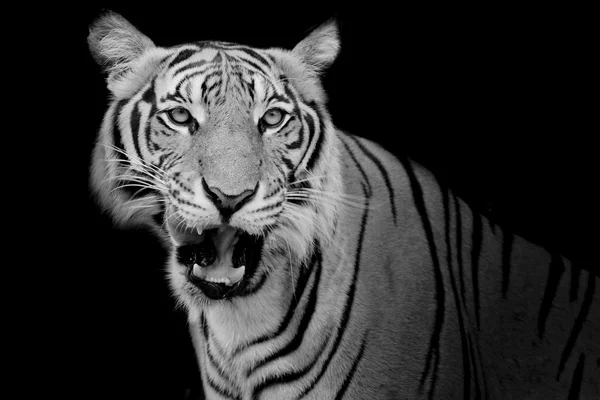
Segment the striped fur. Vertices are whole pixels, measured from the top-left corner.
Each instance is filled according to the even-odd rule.
[[[425,170],[408,159],[397,159],[370,141],[335,130],[325,106],[326,98],[318,76],[335,58],[340,44],[334,22],[316,29],[292,50],[256,49],[230,43],[200,42],[169,48],[157,47],[119,15],[108,13],[93,24],[89,38],[91,51],[107,73],[112,99],[101,128],[92,161],[91,185],[101,204],[120,225],[147,225],[160,237],[171,254],[167,271],[174,292],[186,310],[207,399],[479,399],[598,398],[600,383],[600,303],[597,288],[599,278],[562,257],[503,230],[478,214]],[[228,224],[264,238],[261,260],[246,291],[228,300],[210,300],[190,282],[175,253],[179,244],[171,235],[167,223],[170,217],[193,229],[223,223],[200,183],[202,178],[230,193],[239,193],[259,182],[256,196],[230,217]],[[285,110],[286,120],[276,129],[260,129],[260,117],[274,105]],[[185,107],[194,119],[187,126],[175,126],[165,115],[173,107]]]

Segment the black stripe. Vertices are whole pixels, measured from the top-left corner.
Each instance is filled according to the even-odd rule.
[[[120,127],[119,121],[122,110],[128,101],[129,100],[125,99],[118,101],[113,115],[112,128],[112,136],[113,146],[121,151],[115,151],[117,158],[124,161],[127,160],[125,148],[121,137],[122,133]]]
[[[285,95],[291,100],[294,106],[294,113],[299,116],[301,117],[302,116],[300,106],[299,106],[297,97],[293,89],[293,86],[289,83],[287,79],[288,78],[281,74],[279,78],[282,82],[283,86]],[[253,85],[254,83],[254,78],[253,80]]]
[[[315,120],[312,115],[307,112],[303,113],[304,112],[300,111],[299,112],[301,116],[301,120],[300,123],[302,127],[302,134],[306,141],[307,142],[306,149],[302,158],[298,164],[298,166],[302,165],[305,159],[311,155],[309,152],[313,139],[317,133],[316,127]],[[306,122],[307,129],[308,133],[304,131],[304,125],[302,121]]]
[[[460,286],[460,290],[461,298],[464,305],[466,303],[465,296],[464,270],[462,252],[463,243],[462,242],[462,219],[461,215],[460,202],[454,193],[453,196],[455,205],[456,217],[456,253],[459,274]]]
[[[245,88],[249,97],[250,97],[251,101],[249,103],[250,108],[254,103],[256,100],[256,92],[254,86],[254,80],[253,78],[251,82],[249,82],[241,78],[240,79],[240,80],[242,84]]]
[[[316,355],[311,362],[308,363],[305,367],[295,371],[286,373],[285,375],[281,376],[274,377],[273,381],[271,384],[271,386],[278,384],[289,384],[300,379],[310,373],[317,363],[324,351],[329,342],[331,337],[328,333],[324,339],[319,347],[315,353]],[[254,393],[252,399],[257,400],[260,394],[264,389],[260,389],[260,392]]]
[[[178,204],[179,205],[183,205],[200,210],[202,210],[206,211],[206,208],[203,207],[197,204],[187,200],[181,198],[177,198],[176,200]],[[178,193],[175,193],[179,191],[175,190],[173,192],[174,197],[177,197]]]
[[[278,200],[278,201],[270,205],[267,205],[257,209],[253,210],[252,213],[256,213],[273,210],[274,209],[281,206],[283,202],[283,200]],[[264,201],[267,198],[263,198]]]
[[[560,359],[556,380],[558,381],[564,369],[567,360],[574,347],[577,338],[581,330],[589,312],[593,300],[595,289],[596,278],[591,273],[588,277],[588,283],[583,302],[579,313],[574,323],[570,334]]]
[[[490,399],[490,397],[489,393],[487,389],[487,384],[485,368],[482,367],[481,370],[482,379],[484,392],[485,394],[485,399]],[[479,363],[481,364],[482,357],[481,355],[481,351],[479,345],[475,346],[475,347],[477,351],[477,358],[480,362]]]
[[[277,178],[277,182],[276,183],[278,186],[274,188],[274,190],[263,197],[263,201],[270,199],[275,196],[280,195],[282,191],[282,187],[281,187],[283,180],[279,178]],[[260,209],[256,210],[254,211],[259,211]]]
[[[361,341],[361,346],[357,355],[354,360],[350,370],[347,375],[342,385],[335,398],[335,400],[341,400],[351,383],[359,363],[362,359],[364,350],[366,346],[366,338],[368,333],[367,331]]]
[[[512,233],[505,231],[503,236],[502,253],[502,297],[506,299],[509,284],[511,264],[510,259],[511,257],[513,240],[514,238]]]
[[[394,191],[389,178],[387,171],[380,160],[372,153],[355,137],[349,135],[348,137],[352,139],[366,156],[374,163],[382,175],[387,189],[394,223],[394,225],[397,225],[397,220],[395,200],[395,196]]]
[[[139,158],[142,159],[141,150],[139,144],[139,130],[141,114],[138,109],[139,101],[133,105],[133,108],[131,114],[130,126],[131,130],[131,134],[134,145],[135,150]]]
[[[547,281],[538,316],[537,326],[539,338],[543,338],[544,334],[546,321],[552,306],[553,300],[556,294],[557,288],[564,270],[564,265],[562,259],[559,255],[553,254],[550,264]]]
[[[311,176],[308,174],[304,174],[304,176],[300,177],[299,176],[297,181],[292,181],[290,180],[294,177],[287,177],[288,181],[290,181],[288,188],[287,187],[288,191],[301,191],[304,189],[311,189],[312,187],[311,183],[307,180],[302,180],[305,178]]]
[[[252,399],[255,400],[259,399],[263,391],[276,385],[288,384],[303,377],[312,370],[322,353],[326,345],[329,341],[329,335],[322,343],[316,354],[315,358],[305,367],[300,370],[289,372],[282,375],[275,375],[268,378],[269,379],[260,383],[253,389]]]
[[[169,69],[172,68],[193,56],[194,54],[198,53],[198,49],[185,49],[177,54],[177,55],[171,62],[168,66]]]
[[[163,115],[161,114],[162,115],[157,116],[156,120],[164,127],[169,131],[167,132],[162,133],[166,135],[171,135],[174,131],[172,127],[166,122],[165,121]]]
[[[156,67],[163,68],[165,65],[167,60],[172,57],[173,54],[172,53],[168,55],[161,58],[156,65],[158,66]]]
[[[310,277],[316,269],[315,264],[317,260],[317,252],[320,252],[320,248],[316,248],[308,266],[302,266],[300,276],[296,283],[294,295],[290,301],[286,314],[278,326],[274,331],[259,337],[236,348],[232,353],[232,357],[236,357],[243,351],[250,347],[278,337],[287,329],[297,309],[298,303],[304,296],[304,293]]]
[[[203,99],[205,102],[206,90],[206,81],[212,77],[220,75],[220,71],[207,67],[199,71],[194,72],[182,77],[178,84],[176,85],[175,92],[176,93],[180,92],[182,86],[190,80],[195,77],[199,75],[206,74],[203,81],[202,86],[202,91]]]
[[[466,335],[469,348],[470,359],[473,370],[474,383],[475,393],[475,399],[481,399],[481,390],[479,380],[479,374],[477,368],[477,364],[475,352],[474,350],[470,332],[467,332]]]
[[[467,343],[460,301],[452,268],[452,245],[450,235],[450,226],[451,222],[450,217],[450,210],[448,190],[446,186],[442,186],[441,189],[443,198],[445,238],[447,249],[447,265],[452,291],[454,296],[455,306],[458,317],[462,352],[463,374],[463,383],[464,399],[470,399],[471,381],[471,370],[470,361],[468,357],[469,353],[469,348],[467,347]],[[460,247],[458,247],[456,252],[460,252]],[[456,196],[453,201],[457,202]]]
[[[155,113],[157,108],[156,103],[156,97],[154,87],[155,80],[153,80],[149,87],[143,95],[142,98],[143,101],[149,103],[151,106],[146,123],[145,131],[145,135],[147,147],[150,152],[150,145],[152,142],[151,136],[152,132],[151,116]]]
[[[212,365],[219,373],[219,377],[227,383],[231,387],[235,387],[232,378],[226,373],[225,369],[218,361],[214,356],[209,345],[209,338],[211,335],[209,331],[209,327],[204,314],[201,314],[201,322],[202,332],[205,342],[205,352],[208,356],[208,360]],[[223,353],[221,348],[215,340],[213,340],[214,347],[216,348],[222,358],[223,357]],[[205,374],[208,378],[208,369]],[[236,388],[239,393],[240,389]]]
[[[239,50],[246,53],[253,58],[257,59],[260,62],[264,65],[267,71],[271,69],[271,66],[269,62],[261,55],[253,49],[248,47],[240,46],[240,48],[236,48],[234,49]],[[248,60],[243,60],[246,61]]]
[[[314,282],[308,296],[302,317],[299,323],[295,333],[292,338],[285,346],[274,352],[262,360],[257,362],[247,371],[246,376],[248,377],[261,367],[279,358],[285,357],[299,348],[302,343],[306,332],[316,309],[322,266],[322,256],[318,245],[315,251],[316,257],[316,269]],[[268,387],[273,378],[267,378],[261,387]],[[255,393],[261,392],[258,389]]]
[[[204,91],[202,95],[204,100],[208,99],[209,94],[211,96],[211,100],[215,100],[219,98],[220,95],[223,88],[222,87],[224,79],[223,80],[223,75],[221,71],[217,71],[214,73],[212,73],[210,77],[206,76],[204,81],[202,87]],[[214,81],[209,86],[204,84],[214,76],[215,77]]]
[[[575,264],[571,263],[570,269],[571,269],[570,293],[570,302],[572,302],[577,301],[578,297],[579,283],[580,273],[581,269],[577,266]]]
[[[272,94],[266,102],[267,103],[271,103],[272,101],[276,101],[288,105],[295,106],[295,102],[293,100],[290,104],[290,99],[287,97],[277,92]],[[284,87],[284,92],[288,93],[287,92],[286,87]]]
[[[180,68],[172,74],[173,76],[174,77],[186,71],[197,68],[201,67],[208,63],[208,61],[206,60],[201,60],[193,62],[192,62]],[[204,71],[196,71],[200,73]]]
[[[220,363],[214,356],[210,348],[207,343],[206,349],[206,353],[208,356],[208,361],[212,364],[213,368],[217,370],[220,378],[230,387],[234,387],[234,384],[231,378],[227,373],[224,367]],[[207,371],[207,377],[208,375],[208,369]]]
[[[175,93],[168,93],[160,98],[160,102],[173,101],[177,102],[178,101],[184,102],[188,101],[188,99],[178,92],[173,92]]]
[[[322,115],[317,104],[315,102],[311,102],[307,104],[316,112],[317,116],[316,125],[313,132],[309,132],[309,149],[311,143],[314,138],[314,134],[318,133],[317,141],[308,161],[306,168],[307,171],[312,171],[312,170],[320,158],[325,135],[326,133],[323,128]],[[308,113],[307,115],[313,118]]]
[[[247,287],[241,292],[236,295],[239,297],[246,297],[254,294],[260,290],[263,286],[264,285],[269,274],[268,272],[263,272],[259,277],[257,282],[251,287]]]
[[[350,157],[355,164],[357,168],[362,176],[363,180],[367,187],[367,195],[370,197],[372,194],[372,188],[370,182],[366,173],[357,159],[353,152],[347,144],[340,138],[340,142],[342,143]]]
[[[204,313],[201,313],[200,318],[200,324],[201,330],[204,338],[208,343],[208,335],[209,337],[207,322]]]
[[[218,364],[215,367],[216,361],[212,356],[210,352],[209,342],[209,338],[210,334],[208,330],[208,324],[205,318],[204,312],[200,317],[200,322],[201,332],[203,336],[205,344],[205,351],[207,354],[214,367],[221,373],[222,369]],[[221,396],[229,398],[237,399],[241,400],[241,398],[233,395],[229,390],[225,391],[218,386],[212,379],[209,375],[207,370],[205,370],[205,374],[206,380],[209,385],[213,390],[221,395]],[[221,378],[229,383],[231,383],[230,377],[224,378],[221,375]]]
[[[329,365],[339,350],[339,345],[345,332],[353,306],[357,280],[360,268],[361,255],[368,215],[370,197],[367,194],[367,190],[363,182],[362,185],[363,194],[366,198],[363,216],[361,222],[357,244],[352,282],[349,289],[344,307],[342,318],[336,332],[336,339],[327,358],[324,362],[319,373],[313,379],[297,398],[299,399],[308,393],[318,384],[320,380],[327,371]]]
[[[269,75],[269,70],[267,65],[267,69],[264,68],[260,65],[254,62],[247,59],[239,58],[234,58],[238,61],[239,65],[243,66],[248,70],[247,66],[251,66],[254,69],[260,74],[267,76]]]
[[[294,170],[294,166],[292,162],[287,156],[283,155],[282,157],[281,155],[281,160],[286,167],[288,171],[292,171]],[[289,180],[289,177],[288,178]]]
[[[182,161],[185,155],[173,153],[169,156],[168,162],[165,166],[164,164],[163,170],[168,170],[172,168],[176,163]],[[192,193],[191,189],[185,188],[187,189],[186,191],[190,193]]]
[[[400,159],[407,173],[411,186],[415,206],[419,213],[426,236],[434,269],[436,309],[434,326],[430,338],[425,367],[419,381],[419,391],[422,391],[426,379],[430,372],[432,360],[434,364],[431,374],[432,375],[428,398],[433,398],[435,386],[437,378],[437,372],[439,361],[439,347],[441,331],[444,322],[445,300],[445,293],[442,275],[432,228],[428,217],[423,195],[422,189],[409,160],[405,159]]]
[[[221,49],[226,51],[231,50],[238,51],[244,53],[249,56],[264,64],[267,69],[263,71],[268,71],[271,69],[271,66],[267,60],[254,49],[247,46],[242,45],[234,43],[227,43],[223,42],[217,43],[214,42],[210,44],[216,49]],[[243,58],[235,57],[235,59],[240,60],[247,62],[248,60]],[[268,73],[264,72],[266,76]]]
[[[222,63],[223,57],[224,56],[227,61],[231,59],[230,58],[227,54],[222,53],[221,51],[217,51],[217,54],[215,55],[211,61],[211,63],[218,64]]]
[[[482,244],[482,224],[481,217],[477,212],[472,210],[472,214],[473,222],[471,243],[472,241],[471,254],[471,272],[473,284],[473,301],[475,309],[475,315],[478,330],[480,327],[480,315],[479,270],[479,261]]]
[[[288,150],[293,150],[301,148],[304,141],[304,131],[302,123],[300,121],[300,129],[291,128],[285,134],[281,133],[279,134],[282,135],[287,139],[290,133],[297,132],[297,139],[291,143],[285,145]],[[293,121],[297,119],[294,117],[290,117],[286,123],[280,128],[279,132],[281,132]]]
[[[293,196],[286,196],[286,201],[293,204],[300,205],[304,205],[309,203],[309,200],[304,198],[304,196],[301,198],[297,198],[292,195],[298,192],[302,193],[303,189],[311,189],[312,187],[311,183],[306,180],[302,181],[298,181],[292,182],[294,177],[290,171],[287,178],[288,182],[291,182],[288,186],[287,191]]]
[[[584,354],[582,353],[579,358],[576,368],[574,372],[571,387],[570,386],[568,400],[578,400],[580,392],[583,376],[583,372],[585,360]]]
[[[169,158],[170,157],[174,154],[173,153],[163,152],[159,157],[158,163],[157,163],[156,167],[162,170],[165,170],[165,164]],[[180,181],[177,181],[177,183],[180,183]]]

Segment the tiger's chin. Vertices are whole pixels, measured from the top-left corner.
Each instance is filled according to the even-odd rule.
[[[221,225],[213,228],[203,230],[197,229],[172,227],[169,232],[176,243],[175,255],[177,263],[183,267],[186,283],[192,286],[192,294],[201,295],[211,300],[220,300],[248,294],[257,289],[258,283],[255,278],[261,255],[264,239],[260,236],[253,235],[229,225]]]

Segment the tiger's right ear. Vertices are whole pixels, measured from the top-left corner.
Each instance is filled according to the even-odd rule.
[[[329,67],[336,58],[339,52],[340,46],[339,30],[337,20],[331,19],[315,29],[306,37],[293,48],[292,52],[302,60],[311,70],[317,74]]]
[[[108,73],[107,82],[109,90],[117,97],[124,97],[135,90],[142,83],[146,80],[157,64],[151,61],[157,57],[150,57],[151,50],[157,49],[153,42],[119,14],[110,11],[99,17],[91,26],[88,38],[88,44],[95,61]]]

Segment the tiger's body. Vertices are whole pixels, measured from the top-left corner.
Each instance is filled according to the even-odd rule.
[[[598,398],[600,388],[600,335],[598,277],[563,258],[501,229],[479,215],[425,170],[408,159],[400,160],[368,140],[338,131],[330,120],[317,74],[334,60],[339,45],[335,25],[329,24],[317,29],[290,52],[277,49],[261,50],[227,43],[207,42],[160,49],[118,15],[108,13],[92,27],[89,42],[95,56],[107,69],[113,100],[104,120],[92,164],[92,186],[102,204],[120,224],[149,224],[171,252],[168,271],[172,289],[186,309],[207,399],[341,399],[486,398],[497,399]]]

